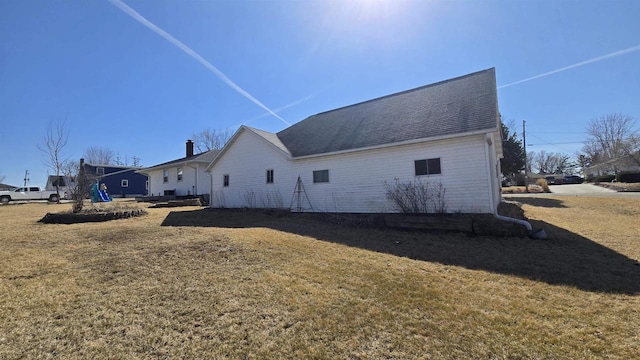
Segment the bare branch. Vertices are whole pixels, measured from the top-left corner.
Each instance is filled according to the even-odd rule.
[[[639,149],[634,139],[638,138],[639,134],[635,128],[636,124],[634,119],[627,115],[617,114],[611,114],[594,119],[588,123],[586,130],[589,135],[583,147],[582,151],[588,158],[590,164],[596,164],[605,162],[611,160],[622,160],[626,158],[633,160],[636,153]]]
[[[87,163],[105,165],[111,165],[114,159],[115,153],[113,150],[107,148],[99,147],[91,147],[86,149],[83,156]]]
[[[54,124],[49,122],[46,133],[42,143],[37,146],[40,151],[45,155],[45,165],[55,172],[57,178],[59,178],[61,173],[69,159],[69,157],[65,155],[63,151],[67,143],[68,136],[65,121]],[[58,197],[58,203],[59,201],[59,186],[56,185],[56,190]]]
[[[200,132],[192,134],[193,141],[196,148],[199,152],[203,152],[215,149],[222,149],[225,145],[231,138],[232,134],[228,129],[212,129],[209,128],[201,130]]]

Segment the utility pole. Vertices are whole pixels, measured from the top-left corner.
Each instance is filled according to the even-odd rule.
[[[28,170],[25,170],[25,175],[23,181],[24,179],[24,185],[22,186],[26,187],[28,182],[31,180],[28,178],[29,172]]]
[[[522,121],[523,131],[522,135],[523,137],[524,156],[525,164],[524,174],[525,176],[525,192],[529,194],[528,181],[528,166],[527,157],[526,136],[526,121],[524,120]]]

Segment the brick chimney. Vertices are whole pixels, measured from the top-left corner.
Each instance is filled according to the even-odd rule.
[[[186,145],[186,157],[190,157],[194,155],[194,144],[192,140],[187,140]]]

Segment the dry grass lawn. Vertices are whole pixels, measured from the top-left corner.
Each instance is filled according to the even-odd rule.
[[[640,205],[637,200],[565,197],[522,199],[527,216],[551,236],[545,241],[514,238],[471,237],[455,233],[435,234],[339,226],[304,216],[209,210],[198,208],[150,209],[146,217],[99,223],[68,225],[47,225],[36,222],[46,213],[67,210],[71,205],[30,204],[0,206],[0,359],[50,359],[221,358],[408,359],[588,359],[592,358],[633,359],[640,353]]]

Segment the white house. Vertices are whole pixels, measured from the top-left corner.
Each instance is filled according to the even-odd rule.
[[[198,154],[193,154],[194,146],[193,141],[189,140],[186,143],[186,156],[182,158],[145,168],[137,172],[148,175],[148,189],[147,193],[151,196],[192,196],[206,194],[210,193],[210,187],[211,181],[210,174],[206,172],[206,168],[217,155],[220,150],[212,150]]]
[[[635,159],[631,157],[621,157],[623,158],[614,159],[610,160],[597,164],[591,166],[584,169],[583,171],[586,178],[592,178],[603,175],[614,175],[621,172],[640,172],[640,167]],[[640,154],[635,153],[635,157],[636,159],[640,158]]]
[[[278,133],[272,133],[245,126],[240,128],[206,169],[212,174],[211,207],[272,207],[299,209],[305,211],[365,213],[396,212],[396,207],[387,198],[385,184],[410,181],[442,185],[446,190],[445,199],[448,212],[479,213],[494,213],[501,199],[499,175],[502,152],[495,72],[494,68],[314,115]]]

